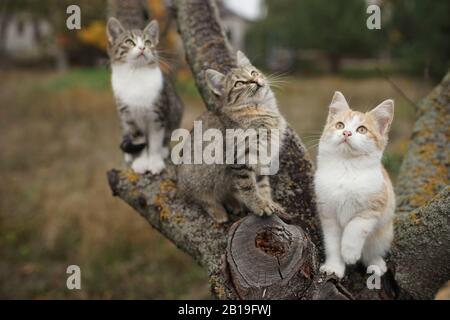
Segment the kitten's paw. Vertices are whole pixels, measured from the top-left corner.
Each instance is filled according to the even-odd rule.
[[[221,224],[224,223],[228,221],[228,215],[225,209],[220,205],[216,203],[212,203],[214,204],[205,205],[204,208],[205,210],[209,215],[217,224]]]
[[[146,157],[139,157],[134,160],[131,166],[132,170],[138,174],[144,174],[147,170],[148,172],[148,161]]]
[[[361,257],[361,250],[357,247],[351,244],[347,244],[343,243],[342,246],[341,250],[341,254],[343,259],[346,264],[355,264]]]
[[[343,263],[335,262],[327,262],[321,266],[319,271],[328,275],[332,275],[332,274],[336,275],[339,279],[342,279],[344,277],[345,271],[345,266]]]
[[[383,258],[380,257],[380,258],[375,259],[370,262],[367,267],[367,273],[375,274],[376,275],[380,277],[385,274],[387,270],[387,266]]]
[[[259,210],[255,213],[260,216],[266,215],[269,216],[275,213],[279,212],[283,212],[283,211],[282,207],[275,202],[271,200],[265,200],[260,210]]]
[[[148,160],[148,171],[149,171],[153,174],[159,174],[165,168],[165,164],[162,157],[158,156],[150,156]]]

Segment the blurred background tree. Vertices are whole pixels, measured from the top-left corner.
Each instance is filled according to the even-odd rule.
[[[375,67],[383,65],[390,69],[419,75],[424,74],[436,81],[440,80],[449,68],[450,54],[450,20],[448,16],[450,9],[450,2],[445,0],[432,1],[416,0],[387,0],[383,1],[343,0],[328,1],[324,0],[266,0],[267,16],[251,26],[247,35],[246,48],[250,54],[258,59],[258,63],[266,65],[269,69],[282,70],[301,68],[304,71],[316,71],[327,61],[328,70],[335,73],[341,70],[342,60],[351,58],[364,59],[374,59]],[[381,8],[381,30],[370,30],[364,26],[369,15],[366,11],[369,2],[378,4]],[[277,57],[283,61],[274,61]]]
[[[430,77],[436,81],[440,80],[447,71],[450,66],[450,21],[449,17],[450,9],[450,2],[446,0],[427,1],[421,0],[389,0],[387,4],[392,12],[392,16],[388,23],[387,28],[389,31],[389,40],[392,47],[392,53],[394,57],[399,58],[402,62],[405,70],[416,75],[423,75],[427,78]]]
[[[0,162],[0,298],[188,298],[193,299],[210,297],[206,274],[192,260],[155,231],[149,230],[147,222],[136,216],[132,209],[112,196],[105,179],[105,171],[121,165],[122,156],[118,147],[120,128],[110,86],[110,76],[105,48],[106,0],[0,0],[0,69],[2,84],[0,88],[0,148],[3,152]],[[449,67],[449,0],[377,0],[381,7],[382,30],[366,29],[367,2],[363,0],[334,1],[314,0],[217,0],[221,18],[233,46],[246,52],[257,67],[286,72],[286,77],[280,80],[281,89],[275,88],[281,111],[308,146],[313,158],[333,90],[340,90],[351,96],[351,104],[363,110],[389,97],[396,101],[396,115],[384,161],[391,178],[395,181],[412,132],[416,111],[409,101],[416,103],[431,91],[429,77],[436,83]],[[166,0],[147,0],[151,17],[159,20],[161,35],[160,51],[168,68],[175,75],[177,91],[186,105],[182,126],[190,129],[195,118],[205,110],[191,73],[185,62],[185,54]],[[67,265],[76,263],[83,269],[83,291],[68,291],[65,286]],[[81,30],[68,30],[65,25],[67,5],[78,4],[82,11]],[[380,76],[377,69],[389,74],[391,82]],[[338,74],[328,74],[333,61]]]
[[[381,38],[384,33],[378,30],[369,30],[365,28],[367,16],[366,11],[367,6],[364,0],[337,0],[333,1],[321,0],[266,0],[268,16],[255,24],[248,34],[248,48],[251,53],[258,56],[262,55],[271,60],[273,51],[280,47],[289,49],[295,52],[294,56],[301,55],[313,48],[323,54],[329,64],[329,70],[335,73],[339,71],[342,57],[375,57],[382,46]]]

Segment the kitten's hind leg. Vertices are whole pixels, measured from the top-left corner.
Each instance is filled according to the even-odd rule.
[[[223,202],[223,204],[227,212],[228,212],[235,215],[239,215],[244,209],[239,201],[236,199],[234,195],[231,194],[227,196]]]
[[[124,135],[122,139],[122,141],[119,147],[124,153],[133,154],[137,154],[143,150],[146,146],[146,142],[145,139],[135,140],[136,141],[143,141],[138,143],[134,142],[132,138],[128,135]]]
[[[209,200],[207,201],[201,201],[201,205],[202,207],[214,221],[220,224],[228,221],[228,215],[224,207],[218,202],[214,200]]]
[[[269,178],[268,176],[264,176],[260,175],[262,176],[257,176],[257,182],[259,194],[264,198],[268,199],[272,199],[271,192],[271,190]]]
[[[146,137],[138,127],[137,123],[133,118],[130,111],[128,106],[124,105],[119,108],[119,114],[121,121],[124,135],[122,143],[134,145],[138,146],[141,145],[145,145],[147,141],[146,142]],[[125,150],[123,150],[124,152],[133,153]],[[140,150],[133,152],[136,153],[140,151]]]

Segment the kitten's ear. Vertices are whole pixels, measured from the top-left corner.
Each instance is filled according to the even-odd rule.
[[[125,30],[121,23],[116,18],[112,17],[108,20],[106,31],[107,31],[107,37],[110,44],[114,43],[114,42],[119,35],[125,31]]]
[[[223,92],[224,92],[224,88],[223,84],[225,76],[221,73],[212,69],[208,69],[205,73],[205,79],[208,86],[213,92],[215,94],[218,96],[222,96]]]
[[[246,66],[251,64],[250,60],[248,59],[244,53],[238,50],[237,53],[237,66],[240,67]]]
[[[157,45],[159,40],[159,25],[157,20],[152,20],[145,28],[143,32],[148,35],[153,45]]]
[[[329,119],[333,118],[335,115],[341,112],[349,109],[349,105],[344,96],[341,92],[337,91],[335,91],[331,102],[329,106]]]
[[[394,101],[390,99],[384,101],[372,110],[371,109],[370,113],[374,118],[378,126],[378,128],[381,134],[383,134],[387,133],[393,120],[394,114]]]

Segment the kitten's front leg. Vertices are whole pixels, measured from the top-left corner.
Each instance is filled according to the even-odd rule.
[[[271,194],[271,190],[269,177],[268,176],[264,176],[260,175],[262,176],[257,176],[257,180],[258,190],[260,194],[263,198],[270,199],[272,199]]]
[[[270,215],[277,212],[282,211],[282,208],[270,198],[264,198],[259,194],[256,180],[256,176],[253,168],[246,165],[234,165],[230,166],[234,187],[236,191],[235,194],[238,199],[243,204],[253,213],[260,216],[265,214]]]
[[[154,128],[150,129],[148,140],[149,142],[149,148],[148,161],[149,171],[153,174],[158,174],[165,168],[164,157],[168,155],[168,151],[163,145],[165,132],[164,128],[154,124]]]
[[[341,248],[341,252],[343,260],[347,264],[353,264],[357,262],[361,257],[363,247],[367,237],[374,229],[378,221],[378,213],[373,211],[368,211],[353,218],[346,226],[344,230],[342,239]]]
[[[269,202],[270,206],[274,206],[279,214],[280,214],[284,213],[284,209],[272,199],[272,190],[270,184],[269,176],[264,175],[260,176],[257,176],[257,182],[258,192],[260,196],[264,199]]]
[[[343,278],[345,271],[345,265],[341,257],[340,247],[342,231],[340,226],[336,218],[330,214],[329,216],[320,215],[321,224],[323,232],[326,256],[326,260],[324,264],[320,267],[320,271],[329,275],[335,274],[339,278]]]

